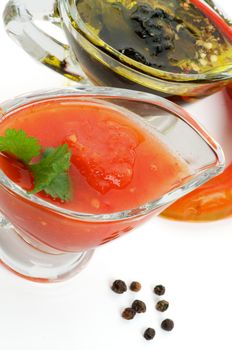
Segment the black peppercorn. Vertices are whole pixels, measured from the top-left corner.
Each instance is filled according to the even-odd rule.
[[[165,287],[162,285],[158,285],[154,287],[154,293],[160,296],[165,294]]]
[[[144,338],[147,340],[152,340],[154,337],[156,333],[154,329],[152,328],[147,328],[144,333]]]
[[[121,294],[127,291],[127,287],[124,281],[120,280],[115,280],[113,283],[112,287],[111,288],[115,293],[120,294]]]
[[[156,309],[161,312],[163,312],[167,310],[169,306],[169,302],[168,302],[165,300],[161,300],[159,301],[158,301],[156,305]]]
[[[140,291],[141,287],[141,284],[139,282],[135,281],[133,281],[130,285],[130,290],[134,292],[136,292]]]
[[[127,320],[129,320],[133,319],[136,313],[136,311],[134,309],[130,308],[126,308],[122,313],[122,317]]]
[[[139,313],[143,313],[146,312],[146,306],[144,302],[139,300],[135,300],[132,304],[132,308],[136,311],[135,312]]]
[[[166,319],[164,320],[163,320],[161,324],[161,328],[166,331],[171,331],[174,327],[174,322],[170,319]]]

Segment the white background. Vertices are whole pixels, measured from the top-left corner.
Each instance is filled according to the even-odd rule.
[[[140,350],[144,349],[213,350],[232,350],[232,344],[232,271],[232,219],[206,224],[191,224],[174,222],[155,218],[141,228],[97,250],[88,267],[79,275],[69,281],[54,285],[40,285],[23,280],[0,267],[0,348],[6,350],[77,349],[86,350],[93,349],[110,350],[129,349]],[[61,77],[41,65],[37,64],[29,57],[6,36],[2,23],[0,23],[0,101],[28,91],[43,88],[64,86],[67,82]],[[223,145],[228,160],[232,158],[232,114],[232,104],[224,91],[190,105],[186,107]],[[152,287],[158,283],[165,283],[167,290],[166,299],[170,301],[170,308],[165,315],[175,320],[175,330],[167,334],[158,327],[162,317],[154,309],[156,298],[152,292]],[[141,281],[144,286],[140,294],[127,293],[121,296],[113,293],[109,288],[112,281],[117,278],[121,278],[129,282],[134,279]],[[129,322],[121,319],[120,311],[137,297],[147,302],[148,312]],[[146,327],[155,327],[157,331],[156,339],[146,343],[141,334]],[[0,0],[0,13],[7,1]],[[228,10],[232,11],[232,5],[228,5],[228,0],[224,0]]]

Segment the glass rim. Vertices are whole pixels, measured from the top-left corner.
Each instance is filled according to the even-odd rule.
[[[67,87],[58,89],[38,90],[34,92],[24,94],[12,99],[6,101],[0,104],[0,122],[3,117],[17,109],[24,106],[41,101],[47,101],[52,99],[56,99],[81,97],[87,97],[112,98],[128,99],[137,101],[146,102],[165,110],[182,120],[198,133],[216,155],[217,160],[216,164],[193,174],[192,179],[173,189],[157,199],[150,201],[136,208],[105,214],[96,214],[84,212],[78,212],[60,207],[29,193],[6,176],[4,172],[0,169],[0,186],[26,200],[34,204],[45,208],[54,212],[80,221],[107,222],[117,221],[134,218],[146,215],[161,207],[167,206],[184,195],[188,193],[223,171],[225,163],[224,154],[221,147],[184,109],[170,101],[156,95],[137,91],[116,88],[100,87],[81,87]]]
[[[113,55],[114,58],[118,59],[121,64],[128,64],[130,69],[139,69],[142,73],[150,75],[150,77],[158,78],[169,81],[169,80],[177,83],[180,82],[190,83],[199,81],[199,83],[206,82],[208,83],[217,81],[221,81],[225,80],[232,79],[232,60],[231,64],[223,65],[224,69],[222,71],[218,71],[218,67],[215,67],[215,73],[211,70],[204,73],[175,73],[161,70],[156,68],[150,67],[144,64],[139,62],[132,59],[120,52],[110,45],[104,41],[92,31],[89,30],[85,23],[82,19],[77,10],[76,13],[76,18],[74,19],[71,14],[71,6],[67,0],[58,0],[63,6],[63,8],[66,12],[69,23],[75,31],[77,31],[82,35],[94,46],[100,49],[104,48],[104,52]],[[215,15],[221,18],[219,14],[212,8]],[[74,21],[78,27],[78,30],[74,24]],[[204,0],[201,1],[209,6]]]

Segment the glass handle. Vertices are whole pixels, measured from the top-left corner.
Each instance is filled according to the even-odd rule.
[[[0,213],[0,228],[8,229],[12,227],[11,223]]]
[[[89,82],[83,74],[78,63],[74,57],[69,46],[57,40],[43,31],[36,25],[36,21],[41,21],[50,22],[57,26],[61,25],[58,8],[56,0],[40,0],[36,1],[26,0],[13,0],[8,2],[3,15],[6,30],[10,37],[18,43],[27,53],[40,62],[64,76],[77,82],[85,83]]]

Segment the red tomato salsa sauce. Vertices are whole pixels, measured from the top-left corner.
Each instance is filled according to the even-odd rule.
[[[58,206],[75,211],[96,214],[111,213],[134,208],[158,198],[179,184],[189,174],[186,164],[169,151],[162,141],[142,125],[138,117],[132,116],[123,109],[112,104],[95,101],[63,98],[35,103],[15,111],[0,123],[0,135],[4,134],[5,130],[9,128],[22,129],[30,136],[38,138],[42,147],[55,147],[62,144],[67,143],[72,152],[71,165],[69,173],[72,186],[72,197],[70,201],[64,203],[40,192],[38,196]],[[58,215],[44,208],[39,207],[21,198],[11,199],[17,195],[1,190],[1,204],[4,208],[5,214],[16,225],[27,234],[34,235],[38,239],[53,247],[66,251],[79,250],[85,249],[105,242],[132,228],[129,221],[106,223],[92,223],[82,222],[62,216],[60,219],[65,225],[64,229],[57,226]],[[0,154],[0,167],[7,176],[18,185],[27,190],[33,189],[33,179],[28,170],[16,161]]]

